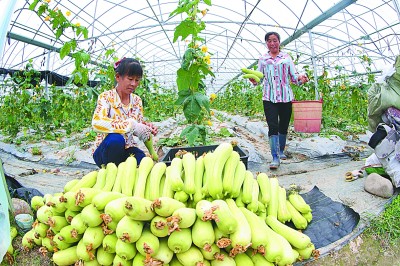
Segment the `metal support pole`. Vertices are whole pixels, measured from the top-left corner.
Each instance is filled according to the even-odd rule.
[[[49,66],[51,50],[48,50],[47,56],[46,69],[48,71],[46,75],[45,84],[45,91],[46,99],[49,99],[48,85],[49,73],[50,69],[49,71]]]
[[[314,79],[315,91],[315,99],[318,100],[319,100],[318,83],[317,67],[316,65],[315,54],[313,42],[312,32],[310,31],[308,31],[309,38],[310,42],[311,50],[311,58],[313,66]]]

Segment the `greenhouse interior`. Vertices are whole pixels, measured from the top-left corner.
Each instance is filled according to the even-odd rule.
[[[232,0],[228,5],[222,1],[212,1],[212,6],[198,6],[208,13],[200,19],[207,25],[200,35],[203,40],[201,44],[207,46],[212,58],[210,65],[216,77],[208,77],[206,83],[207,91],[211,93],[221,90],[232,80],[240,76],[240,68],[255,65],[260,55],[266,52],[264,36],[267,31],[277,31],[281,37],[281,44],[296,60],[299,66],[308,66],[315,70],[315,75],[321,75],[325,68],[330,78],[342,73],[349,75],[365,75],[369,73],[381,73],[384,68],[394,63],[395,58],[399,53],[399,4],[397,0],[387,1],[314,1],[240,1]],[[126,1],[52,1],[48,3],[49,8],[59,10],[64,13],[69,11],[68,21],[86,27],[88,31],[86,38],[67,28],[60,37],[56,39],[52,23],[46,20],[45,14],[38,16],[36,12],[28,8],[33,1],[2,1],[3,22],[2,29],[2,51],[1,68],[5,70],[17,70],[23,68],[31,59],[34,69],[41,71],[51,71],[61,75],[70,76],[75,62],[68,56],[60,60],[59,52],[63,44],[73,39],[77,40],[77,49],[83,49],[90,53],[90,64],[101,64],[106,50],[115,50],[114,56],[119,58],[135,56],[145,63],[148,77],[163,86],[174,87],[176,83],[176,73],[188,44],[187,39],[174,41],[174,30],[183,18],[183,15],[170,16],[171,12],[177,7],[178,1],[138,1],[133,4]]]
[[[342,255],[345,265],[399,265],[400,257],[380,250],[361,259],[355,255],[354,242],[370,230],[373,234],[391,226],[399,219],[400,153],[400,0],[164,0],[0,0],[0,54],[0,166],[4,187],[0,186],[0,227],[5,238],[0,241],[1,265],[34,265],[32,259],[35,255],[42,265],[232,265],[334,265],[339,259],[330,257],[350,242],[350,253]],[[272,98],[264,60],[270,55],[277,69],[280,58],[272,57],[273,41],[279,40],[278,53],[291,64],[288,71],[283,59],[281,76],[272,77],[274,82],[285,88]],[[97,158],[98,145],[104,145],[107,135],[124,135],[123,152],[114,152],[116,163],[103,154]],[[30,221],[28,227],[16,218],[10,198],[17,197],[18,189],[24,189]],[[118,72],[129,59],[139,63],[140,71],[127,77]],[[384,216],[391,201],[395,209],[388,212],[392,221],[387,227],[371,218],[371,214]],[[110,104],[110,110],[102,109],[103,99],[114,90],[120,106]],[[378,235],[387,241],[399,241],[400,232]],[[119,90],[132,90],[128,93],[116,90],[126,77],[131,85],[120,85]],[[103,124],[95,119],[105,113],[109,116]],[[119,217],[107,209],[118,205]],[[160,202],[165,202],[171,209],[163,210]],[[331,261],[320,261],[329,256]],[[79,216],[87,221],[77,221]]]

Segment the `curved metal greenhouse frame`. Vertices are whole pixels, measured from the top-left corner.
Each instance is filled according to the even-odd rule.
[[[324,68],[328,71],[330,77],[334,77],[340,73],[351,76],[369,73],[379,73],[388,65],[392,65],[400,49],[399,0],[346,0],[336,1],[314,0],[213,0],[207,13],[202,19],[206,24],[206,29],[200,33],[211,54],[211,64],[216,77],[207,79],[206,84],[209,92],[219,91],[231,80],[239,76],[241,68],[256,64],[260,54],[267,52],[264,40],[265,32],[276,31],[281,35],[282,46],[298,61],[300,71],[305,64],[315,69],[315,75],[321,75]],[[115,48],[118,57],[136,56],[145,63],[148,77],[162,86],[175,87],[176,73],[188,44],[183,39],[173,43],[175,27],[185,18],[181,15],[170,17],[170,13],[178,7],[178,1],[142,0],[79,0],[50,0],[49,7],[71,12],[69,20],[87,27],[89,31],[89,38],[85,40],[81,35],[78,45],[91,53],[92,58],[96,58],[109,48]],[[4,69],[22,69],[31,58],[36,69],[54,71],[61,75],[70,75],[73,68],[73,60],[67,56],[61,61],[58,52],[63,43],[73,37],[66,31],[58,41],[43,14],[40,18],[34,11],[29,10],[29,6],[33,1],[4,0],[0,2],[1,10],[11,17],[3,16],[6,21],[1,28],[2,37],[7,37],[2,44],[0,67]]]

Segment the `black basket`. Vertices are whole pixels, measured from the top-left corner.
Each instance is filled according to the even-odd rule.
[[[184,150],[188,152],[190,152],[194,154],[196,158],[201,155],[205,153],[214,151],[218,145],[207,145],[209,146],[205,146],[185,147],[172,148],[162,157],[161,161],[166,163],[169,166],[173,158],[175,158],[176,153],[180,150]],[[238,146],[234,146],[233,150],[239,153],[240,157],[240,159],[245,165],[247,170],[248,155],[239,147]]]

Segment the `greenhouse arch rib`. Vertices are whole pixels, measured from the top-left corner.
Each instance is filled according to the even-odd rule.
[[[235,43],[238,38],[238,37],[241,33],[247,21],[251,16],[253,12],[257,7],[261,0],[258,0],[258,1],[254,6],[248,15],[247,14],[244,20],[240,26],[240,27],[237,33],[236,34],[236,38],[235,36],[234,40],[230,46],[225,56],[225,57],[222,62],[221,65],[223,65],[226,59],[229,55],[229,54]]]
[[[204,43],[212,54],[210,67],[214,70],[215,78],[208,77],[205,82],[209,93],[218,91],[240,75],[240,68],[255,65],[259,55],[267,51],[263,37],[267,31],[277,31],[281,36],[282,44],[287,52],[298,58],[299,70],[308,65],[313,70],[312,58],[316,58],[316,67],[319,75],[323,68],[328,68],[329,77],[334,77],[339,74],[372,73],[392,62],[400,50],[399,25],[399,0],[337,0],[333,1],[319,0],[230,0],[227,6],[225,0],[212,0],[212,6],[207,7],[207,15],[201,18],[206,24],[206,30],[202,32]],[[59,8],[64,14],[68,9],[72,14],[67,18],[73,23],[79,22],[89,30],[89,39],[84,39],[78,36],[79,47],[90,52],[94,61],[106,50],[115,48],[117,57],[132,56],[139,57],[144,64],[150,80],[169,87],[176,87],[176,73],[187,45],[185,40],[172,41],[175,28],[186,16],[169,16],[177,6],[178,0],[115,1],[105,0],[50,0],[49,5],[53,8]],[[33,0],[17,0],[9,28],[10,43],[4,42],[5,46],[0,67],[7,69],[16,68],[21,69],[31,58],[37,70],[44,70],[46,65],[40,65],[45,60],[49,61],[49,69],[66,76],[71,74],[74,63],[69,57],[60,60],[56,52],[43,60],[46,51],[56,51],[72,37],[68,32],[56,41],[49,21],[27,8]],[[360,55],[365,55],[372,60],[370,65],[360,59]],[[313,39],[314,57],[311,52],[311,42],[308,35],[311,31]],[[342,71],[336,70],[337,65]],[[92,60],[91,64],[96,65]]]
[[[153,13],[160,26],[161,27],[163,32],[170,44],[170,45],[174,52],[177,57],[178,57],[178,53],[177,53],[171,40],[166,32],[165,27],[164,29],[163,25],[154,11],[154,10],[148,0],[147,1],[148,5],[151,10]]]
[[[341,11],[350,5],[356,2],[358,0],[342,0],[342,1],[331,8],[322,14],[317,17],[297,31],[292,35],[288,38],[282,41],[280,45],[285,46],[298,38],[303,34],[308,31],[310,31],[317,25]],[[221,87],[219,91],[225,88],[229,83],[230,82],[227,82]],[[254,66],[258,63],[257,61],[247,67],[250,68]],[[239,73],[232,79],[234,79],[238,78],[241,74]],[[314,69],[315,74],[316,73],[316,69]]]
[[[304,33],[310,30],[316,26],[317,25],[341,11],[350,5],[356,2],[358,0],[342,0],[342,1],[331,8],[313,20],[297,31],[291,36],[285,40],[280,43],[284,46],[293,41],[299,37]]]
[[[35,46],[59,53],[60,52],[60,48],[54,47],[56,46],[51,45],[25,37],[11,32],[9,32],[7,36],[8,37],[15,40],[23,42],[29,44],[35,45]],[[98,62],[91,60],[90,59],[90,64],[96,65],[100,65]]]

